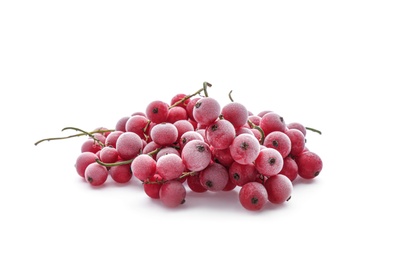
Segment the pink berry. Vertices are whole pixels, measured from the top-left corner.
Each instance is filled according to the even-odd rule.
[[[219,163],[224,166],[226,167],[230,167],[234,161],[233,158],[230,153],[230,149],[229,148],[223,149],[217,149],[213,147],[211,150],[212,150],[213,161]]]
[[[173,144],[177,141],[178,135],[178,131],[176,127],[171,123],[161,123],[156,125],[151,129],[150,136],[154,142],[160,145],[164,146],[168,146]]]
[[[265,138],[263,144],[266,147],[272,148],[277,150],[281,155],[284,158],[288,156],[291,151],[291,141],[289,137],[283,132],[278,131],[274,131],[265,136]]]
[[[149,103],[146,109],[146,117],[153,122],[158,124],[166,121],[169,111],[169,105],[163,101],[157,100],[150,103]]]
[[[167,118],[166,122],[173,123],[180,120],[187,120],[188,118],[187,112],[185,108],[178,106],[174,107],[171,107],[173,108],[169,109]]]
[[[242,206],[246,209],[252,211],[257,211],[262,209],[268,201],[268,195],[265,187],[260,183],[255,181],[256,182],[249,182],[242,186],[239,192],[239,200]]]
[[[195,104],[202,98],[198,97],[197,97],[190,99],[190,100],[186,106],[186,110],[189,118],[193,121],[195,121],[195,119],[193,115],[193,111]]]
[[[101,150],[102,146],[96,141],[94,139],[88,138],[90,139],[85,140],[82,145],[81,148],[81,152],[89,152],[96,153]]]
[[[89,152],[83,152],[77,157],[76,161],[75,166],[77,172],[81,177],[85,178],[85,171],[88,165],[97,161],[95,160],[99,158],[98,157],[95,153]]]
[[[225,149],[229,147],[233,141],[236,135],[236,132],[234,127],[230,121],[223,119],[216,121],[207,127],[205,132],[208,143],[215,148],[220,149]]]
[[[130,117],[131,116],[125,116],[121,118],[116,122],[115,129],[115,131],[120,131],[125,132],[126,130],[126,123]]]
[[[192,140],[197,140],[204,141],[204,137],[199,133],[196,131],[188,131],[184,133],[183,133],[180,139],[179,138],[180,143],[180,147],[182,150],[186,143]]]
[[[226,104],[222,109],[221,113],[224,119],[225,119],[232,123],[235,129],[236,128],[240,127],[247,123],[248,117],[248,111],[246,107],[242,104],[237,102],[233,102]]]
[[[298,166],[298,175],[303,178],[306,179],[312,179],[318,176],[323,168],[323,164],[322,160],[319,155],[311,151],[307,151],[302,153],[298,156],[294,158]]]
[[[233,162],[228,171],[229,173],[229,177],[230,181],[231,181],[238,186],[242,186],[247,183],[253,181],[255,181],[258,175],[258,173],[256,169],[254,164],[245,164],[247,165],[236,163],[238,162]]]
[[[169,154],[161,157],[157,160],[156,169],[158,174],[165,180],[171,180],[179,178],[181,176],[185,169],[185,167],[181,158],[181,157],[175,154]]]
[[[189,171],[200,171],[206,168],[210,163],[212,158],[212,154],[208,144],[203,141],[199,140],[192,140],[188,142],[187,142],[185,146],[183,147],[181,155],[184,164]]]
[[[263,148],[265,149],[261,149],[254,163],[256,168],[258,172],[264,176],[268,176],[269,177],[277,174],[282,170],[283,164],[283,159],[280,153],[276,150],[272,148]]]
[[[116,131],[109,133],[110,134],[106,137],[105,142],[105,146],[110,146],[114,148],[116,148],[116,144],[117,140],[122,133],[125,133],[122,131]]]
[[[179,151],[175,148],[171,146],[167,146],[167,147],[162,148],[157,152],[156,157],[155,159],[157,160],[162,156],[170,154],[174,154],[178,156],[180,156],[180,155]]]
[[[130,132],[123,132],[118,138],[116,142],[116,148],[118,152],[120,157],[124,160],[129,160],[135,158],[142,151],[143,147],[143,143],[140,137],[136,133]]]
[[[128,132],[133,132],[137,134],[141,139],[145,139],[146,138],[145,136],[148,132],[148,127],[149,121],[146,117],[139,115],[135,115],[130,117],[129,118],[127,121],[125,126],[125,130]]]
[[[284,119],[278,114],[274,112],[268,112],[262,117],[259,125],[262,129],[266,137],[270,132],[277,131],[285,132],[286,128],[286,125]]]
[[[151,198],[155,199],[159,199],[159,192],[162,185],[163,184],[161,176],[157,174],[153,174],[155,175],[147,181],[143,183],[144,192]]]
[[[108,171],[106,167],[101,165],[96,162],[95,162],[88,165],[85,171],[85,179],[93,186],[99,186],[103,185],[106,181],[108,176]]]
[[[162,185],[159,191],[159,197],[161,201],[164,205],[168,207],[173,208],[185,203],[186,191],[184,185],[180,182],[176,180],[172,180],[164,183]]]
[[[172,97],[170,104],[171,106],[178,102],[180,102],[177,106],[184,108],[186,108],[188,103],[190,102],[190,99],[186,98],[187,95],[183,93],[179,93]],[[184,100],[181,102],[179,101]],[[187,99],[184,99],[185,98]]]
[[[290,181],[288,177],[284,176],[285,175],[277,174],[279,175],[272,176],[267,179],[264,184],[268,194],[268,200],[273,203],[276,204],[281,204],[290,199],[293,188],[292,182]]]
[[[307,130],[303,124],[296,122],[290,122],[292,123],[288,123],[287,126],[288,129],[296,129],[302,132],[304,136],[306,136]]]
[[[102,148],[100,152],[100,160],[104,163],[113,163],[117,161],[119,157],[118,151],[113,147],[109,146],[106,146]]]
[[[291,156],[286,156],[288,157],[284,158],[283,165],[283,169],[278,173],[284,175],[287,177],[292,181],[293,181],[297,178],[298,174],[298,166],[296,162]]]
[[[200,193],[206,192],[208,190],[201,184],[199,174],[194,174],[196,175],[191,175],[187,177],[187,183],[190,189],[195,192]]]
[[[146,154],[140,154],[133,160],[130,167],[133,174],[136,178],[142,181],[144,181],[152,177],[153,177],[156,172],[156,161],[150,156]]]
[[[204,97],[200,99],[199,99],[196,103],[193,110],[193,116],[196,122],[197,122],[202,125],[209,125],[215,121],[216,121],[219,116],[221,112],[221,108],[219,102],[215,99],[211,97]]]
[[[121,165],[111,166],[108,172],[112,179],[117,183],[118,183],[122,184],[127,183],[131,180],[132,176],[131,167],[130,169],[130,164],[123,164]]]
[[[303,152],[305,145],[305,137],[303,133],[300,130],[296,129],[288,129],[285,133],[289,138],[291,142],[291,149],[290,154],[294,156],[296,156]]]
[[[236,136],[233,141],[229,148],[230,149],[230,153],[234,160],[235,161],[241,164],[248,164],[253,163],[253,162],[257,157],[259,153],[260,147],[259,141],[257,140],[255,136],[247,134],[241,134],[237,136]]]
[[[221,191],[226,187],[227,183],[229,180],[228,171],[225,167],[220,164],[216,163],[213,162],[203,170],[199,173],[200,182],[203,187],[210,191]]]

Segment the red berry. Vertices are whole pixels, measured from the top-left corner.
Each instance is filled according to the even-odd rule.
[[[252,211],[256,211],[260,210],[264,207],[268,200],[268,195],[266,189],[261,183],[257,182],[249,182],[242,186],[239,192],[239,200],[242,206],[246,209]]]
[[[303,178],[306,179],[312,179],[318,176],[323,168],[323,164],[322,160],[319,155],[311,151],[307,151],[302,153],[298,156],[294,158],[298,166],[298,175]]]

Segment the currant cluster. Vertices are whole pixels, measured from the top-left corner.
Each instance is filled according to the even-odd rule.
[[[217,100],[208,96],[207,89],[211,84],[204,82],[203,87],[191,95],[177,94],[168,102],[155,100],[146,105],[143,112],[137,112],[119,119],[112,130],[100,127],[91,132],[86,132],[80,129],[71,127],[64,129],[72,129],[82,132],[65,138],[84,135],[88,136],[81,146],[81,152],[75,162],[76,172],[92,186],[104,185],[109,176],[117,183],[128,183],[133,176],[142,182],[144,192],[149,198],[161,200],[166,207],[176,207],[184,203],[188,192],[225,192],[233,190],[238,187],[238,198],[243,208],[253,211],[261,210],[266,203],[282,204],[290,199],[293,189],[293,181],[297,178],[313,179],[320,173],[323,165],[320,156],[305,146],[306,135],[308,130],[321,133],[298,122],[286,123],[282,116],[273,111],[262,111],[255,115],[242,104],[234,101],[229,94],[231,102],[221,106]],[[38,141],[58,139],[64,138],[49,138]]]

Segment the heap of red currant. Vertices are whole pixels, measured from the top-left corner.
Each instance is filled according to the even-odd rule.
[[[236,189],[241,207],[251,211],[261,210],[267,203],[282,204],[290,199],[293,189],[293,181],[297,178],[312,179],[319,175],[323,165],[320,156],[306,147],[305,143],[307,131],[321,132],[297,122],[286,123],[282,116],[272,111],[262,111],[257,114],[251,112],[242,104],[234,101],[229,93],[230,101],[222,107],[215,98],[208,96],[207,88],[212,85],[205,81],[202,88],[190,95],[177,94],[168,102],[157,100],[152,101],[144,108],[144,112],[137,112],[118,119],[114,129],[100,127],[90,132],[73,127],[63,128],[77,130],[81,133],[65,137],[43,139],[35,143],[84,135],[88,137],[81,145],[81,152],[77,157],[75,163],[76,172],[92,186],[102,186],[109,178],[118,183],[127,183],[134,177],[141,181],[144,191],[148,197],[160,200],[166,207],[176,207],[184,203],[188,192],[202,193],[207,192],[226,192]]]

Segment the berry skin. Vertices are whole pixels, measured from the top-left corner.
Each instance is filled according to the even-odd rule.
[[[142,181],[144,181],[148,179],[149,178],[153,177],[156,172],[156,161],[150,156],[146,154],[139,154],[132,162],[130,168],[133,175],[138,179]]]
[[[183,120],[187,120],[188,118],[187,112],[185,108],[178,106],[169,109],[168,114],[166,121],[167,122],[171,123],[175,123],[176,121]]]
[[[284,175],[289,178],[292,182],[297,178],[298,174],[298,166],[296,162],[291,156],[286,156],[288,157],[284,158],[283,167],[281,171],[277,174],[281,174]]]
[[[230,122],[231,122],[234,127],[234,128],[238,128],[246,124],[247,123],[248,115],[248,111],[246,107],[242,104],[237,102],[233,102],[226,104],[222,109],[221,113],[222,117]]]
[[[280,153],[283,158],[287,157],[290,154],[291,150],[291,141],[289,137],[283,132],[277,131],[273,131],[266,136],[263,143],[264,146],[267,147],[275,149]]]
[[[255,164],[249,164],[245,165],[237,163],[238,162],[233,162],[228,171],[229,173],[229,177],[230,181],[234,183],[238,186],[242,186],[247,183],[256,180],[258,173],[254,165]]]
[[[202,98],[199,97],[195,97],[197,98],[190,99],[190,100],[186,106],[186,109],[188,116],[190,120],[195,121],[195,119],[193,115],[193,110],[196,103]]]
[[[106,181],[108,176],[108,171],[106,167],[101,165],[96,162],[95,162],[88,165],[85,171],[85,178],[88,183],[93,186],[99,186],[103,185]]]
[[[291,144],[291,149],[290,154],[294,156],[296,156],[303,152],[305,145],[305,137],[303,133],[300,130],[296,129],[289,129],[284,133],[290,138]]]
[[[230,153],[234,160],[235,161],[241,164],[248,164],[252,163],[256,159],[258,155],[260,150],[260,146],[259,142],[254,135],[246,134],[241,134],[237,136],[236,136],[229,148],[230,149]]]
[[[171,106],[173,105],[187,96],[187,95],[183,93],[179,93],[172,97],[170,104]],[[177,106],[184,108],[186,108],[188,103],[190,102],[190,99],[185,99],[184,101],[180,102]]]
[[[101,161],[105,163],[113,163],[117,161],[119,157],[118,153],[116,149],[110,146],[106,146],[101,149],[100,154],[99,156]]]
[[[129,160],[134,158],[141,152],[143,148],[143,144],[142,140],[136,133],[130,132],[123,132],[118,138],[116,142],[116,148],[118,152],[120,157],[124,160]]]
[[[277,174],[282,170],[283,164],[283,159],[280,153],[276,150],[272,148],[265,148],[261,149],[254,163],[256,168],[258,172],[264,176],[269,176],[267,177],[273,176]]]
[[[203,97],[196,102],[194,107],[193,110],[193,116],[196,122],[197,122],[202,125],[209,125],[216,121],[219,116],[221,112],[221,108],[219,103],[216,99],[209,97]]]
[[[216,121],[212,124],[207,127],[205,132],[206,138],[206,139],[210,145],[217,149],[225,149],[229,147],[233,141],[236,135],[236,132],[234,127],[230,121],[223,119]]]
[[[197,140],[192,140],[188,142],[187,142],[185,146],[183,147],[181,155],[184,164],[189,171],[200,171],[206,168],[210,163],[212,159],[212,153],[210,149],[208,144],[203,141]]]
[[[190,189],[195,192],[200,193],[206,192],[208,190],[201,184],[199,174],[194,174],[196,175],[191,175],[187,177],[187,183]]]
[[[122,184],[127,183],[131,180],[132,176],[131,167],[130,169],[130,164],[121,164],[123,165],[111,166],[108,172],[112,179],[117,183],[118,183]]]
[[[292,182],[290,181],[288,177],[287,177],[283,175],[279,174],[268,178],[264,183],[264,185],[267,191],[268,195],[268,200],[273,203],[275,204],[279,204],[283,203],[291,198],[291,196],[293,188]]]
[[[126,123],[130,117],[131,116],[125,116],[121,118],[117,121],[117,122],[115,126],[115,131],[119,131],[126,132]]]
[[[126,132],[133,132],[137,134],[138,134],[141,139],[145,139],[145,134],[147,134],[147,130],[145,133],[145,129],[149,121],[146,117],[139,115],[133,115],[135,116],[131,116],[127,121],[125,125],[125,128]]]
[[[161,201],[164,205],[168,207],[173,208],[185,203],[186,191],[184,185],[180,182],[176,180],[172,180],[164,183],[162,185],[159,191],[159,197]]]
[[[154,175],[148,182],[144,182],[143,184],[144,192],[151,198],[155,199],[159,199],[159,192],[161,187],[163,183],[160,181],[162,181],[162,177],[158,174],[154,174]]]
[[[286,125],[284,119],[278,114],[274,112],[269,112],[262,116],[261,118],[259,126],[261,127],[266,137],[270,132],[277,131],[285,132],[286,128]]]
[[[150,103],[149,103],[146,109],[146,117],[154,123],[158,124],[166,121],[169,111],[169,105],[163,101],[157,100]]]
[[[81,152],[89,152],[96,153],[102,149],[102,148],[98,142],[93,139],[89,138],[90,139],[85,140],[82,145],[81,148]]]
[[[249,182],[242,186],[239,192],[239,200],[242,206],[246,209],[252,211],[257,211],[262,209],[268,201],[268,195],[265,187],[261,183],[254,181],[256,182]]]
[[[110,132],[108,136],[106,137],[105,142],[105,146],[110,146],[114,148],[116,148],[116,144],[117,140],[122,133],[125,133],[122,131],[113,131],[115,132]]]
[[[204,137],[199,133],[195,131],[188,131],[184,133],[183,133],[180,139],[179,138],[180,145],[180,147],[182,150],[186,143],[192,140],[197,140],[204,141]]]
[[[323,168],[323,164],[322,160],[319,155],[311,151],[305,151],[295,158],[295,160],[298,166],[298,175],[303,178],[306,179],[312,179],[318,176]]]
[[[211,163],[211,164],[199,173],[200,182],[203,187],[210,191],[215,191],[213,192],[221,191],[225,188],[229,179],[228,172],[226,168],[220,164],[216,163]]]
[[[77,158],[76,160],[75,167],[78,174],[83,178],[85,178],[85,171],[88,165],[97,161],[95,160],[100,158],[94,153],[90,152],[82,152]]]
[[[172,180],[180,177],[185,169],[185,167],[181,158],[181,157],[175,154],[166,154],[168,155],[164,155],[158,159],[157,158],[156,169],[158,174],[165,180]]]
[[[303,124],[296,122],[290,122],[292,123],[288,123],[287,126],[288,129],[296,129],[302,132],[304,136],[306,136],[307,130]]]
[[[177,141],[178,135],[178,131],[176,127],[171,123],[162,123],[155,125],[151,130],[150,135],[151,139],[156,143],[162,146],[168,146],[173,144]]]

